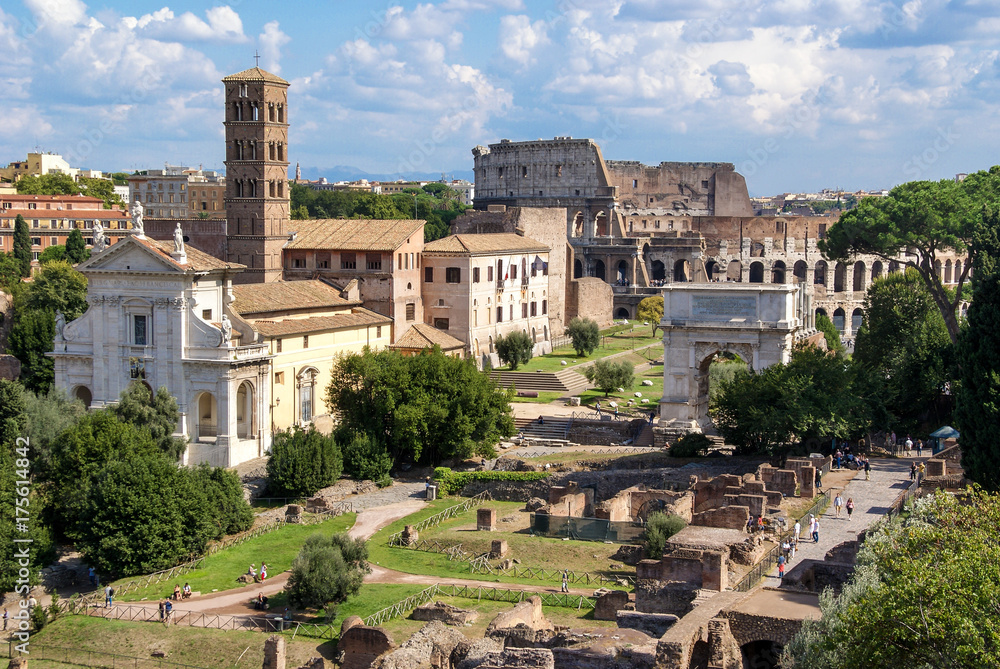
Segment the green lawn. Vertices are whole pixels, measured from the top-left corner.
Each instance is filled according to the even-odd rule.
[[[420,533],[421,539],[440,542],[447,545],[462,544],[464,550],[474,553],[487,552],[494,539],[506,539],[510,550],[509,556],[520,560],[522,568],[568,569],[584,572],[601,572],[610,575],[610,556],[617,551],[618,546],[596,542],[578,541],[564,541],[558,538],[534,537],[525,531],[505,531],[504,527],[524,527],[528,515],[518,516],[520,522],[511,524],[497,522],[499,531],[487,533],[475,531],[476,511],[474,507],[467,512]],[[368,543],[370,562],[406,573],[431,575],[447,581],[448,577],[487,581],[492,583],[559,584],[559,576],[544,580],[472,573],[467,561],[449,560],[446,554],[391,547],[386,544],[389,535],[455,504],[456,497],[436,500],[430,506],[377,532]],[[520,512],[525,504],[518,502],[494,502],[485,505],[497,509],[498,521],[503,517]],[[634,574],[634,569],[626,567],[615,575]]]
[[[154,650],[165,650],[168,661],[207,668],[235,666],[249,668],[262,666],[264,642],[269,635],[260,632],[207,629],[182,626],[164,626],[158,623],[134,623],[83,616],[62,616],[31,637],[31,669],[68,666],[60,662],[50,662],[40,659],[44,647],[50,645],[72,649],[73,655],[66,658],[81,666],[112,666],[112,657],[84,654],[88,650],[143,658],[146,667]],[[289,666],[299,666],[319,654],[331,661],[334,656],[334,642],[286,635],[286,653]],[[117,659],[114,664],[119,667],[132,667],[134,662]]]
[[[599,347],[588,357],[578,357],[571,345],[555,349],[552,353],[532,358],[526,365],[519,366],[518,371],[532,372],[537,371],[555,372],[565,369],[571,369],[583,363],[606,357],[613,354],[632,349],[637,349],[662,342],[662,332],[655,336],[650,335],[650,326],[643,326],[641,322],[633,321],[634,330],[621,332],[613,335],[605,335],[603,331]],[[509,367],[501,367],[500,370],[509,370]],[[565,359],[567,366],[561,364]],[[661,356],[663,351],[658,351]]]
[[[538,391],[538,397],[515,397],[510,400],[514,403],[531,403],[548,404],[557,400],[566,393],[556,391]]]
[[[611,400],[616,401],[623,410],[628,400],[636,400],[635,409],[645,409],[647,413],[656,408],[663,394],[663,366],[656,365],[647,370],[636,374],[633,387],[626,389],[624,393],[612,392],[606,398],[603,391],[591,389],[581,393],[581,405],[594,406],[598,400],[602,403],[602,408],[607,408],[607,402]],[[642,380],[650,380],[653,386],[642,386]],[[633,397],[635,392],[642,392],[642,398]],[[649,399],[647,403],[641,403],[641,398]]]
[[[259,569],[262,561],[267,563],[269,576],[275,576],[289,569],[306,538],[318,532],[329,534],[348,530],[355,523],[356,513],[347,513],[316,525],[288,525],[217,553],[207,558],[203,566],[177,578],[178,585],[189,583],[193,591],[205,594],[217,590],[224,590],[246,587],[236,582],[237,577],[246,572],[251,562]],[[133,601],[166,597],[173,592],[174,582],[161,582],[142,589],[131,591],[115,597],[121,601]],[[123,579],[117,583],[123,583],[134,579]]]

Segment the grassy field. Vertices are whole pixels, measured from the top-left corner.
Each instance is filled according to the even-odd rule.
[[[635,382],[632,388],[626,388],[624,393],[612,392],[606,398],[603,391],[592,389],[586,391],[581,394],[581,404],[592,406],[599,400],[603,408],[607,408],[607,401],[612,400],[624,408],[629,400],[636,400],[635,408],[644,408],[648,411],[656,409],[663,393],[663,366],[657,365],[645,371],[635,374]],[[648,380],[652,382],[653,386],[642,386],[642,380]],[[642,398],[633,397],[635,392],[642,392]],[[641,403],[641,398],[649,399],[647,403]]]
[[[611,335],[602,334],[599,346],[589,357],[578,357],[572,346],[566,346],[555,349],[552,353],[532,358],[527,364],[519,367],[517,371],[533,372],[537,371],[556,372],[566,369],[572,369],[580,364],[632,349],[639,349],[643,347],[662,342],[661,332],[655,337],[651,335],[649,326],[643,326],[641,322],[632,322],[634,327],[630,330]],[[509,366],[497,369],[509,370]],[[567,366],[561,364],[565,359]],[[657,355],[662,356],[662,349]]]
[[[510,400],[514,403],[529,403],[548,404],[557,400],[567,393],[555,391],[538,391],[538,397],[515,397]]]
[[[274,576],[288,570],[306,538],[316,533],[331,534],[348,530],[355,522],[356,514],[348,513],[315,525],[288,525],[208,557],[202,567],[183,575],[177,579],[179,585],[189,583],[193,591],[205,593],[244,587],[236,582],[236,578],[247,571],[250,564],[254,563],[259,570],[262,561],[267,563],[269,576]],[[133,601],[162,598],[172,594],[174,582],[161,582],[142,589],[131,591],[115,598],[121,601]],[[120,584],[132,579],[122,579]]]
[[[166,627],[157,623],[134,623],[79,616],[65,616],[51,623],[31,639],[31,669],[67,666],[63,663],[47,662],[37,658],[43,647],[49,645],[77,650],[73,657],[78,665],[90,666],[81,651],[96,651],[149,659],[152,652],[158,650],[166,651],[167,661],[208,668],[237,666],[252,669],[262,666],[263,649],[267,634],[248,631],[227,631],[176,626]],[[297,637],[294,641],[289,634],[286,639],[287,666],[299,666],[319,654],[330,661],[334,656],[334,642]],[[94,655],[93,660],[101,659],[103,666],[111,666],[111,658]],[[132,666],[132,662],[122,662],[119,658],[115,666]]]
[[[522,512],[523,502],[489,502],[488,507],[497,508],[499,531],[489,533],[476,531],[476,508],[420,533],[421,539],[440,542],[449,545],[461,543],[464,550],[474,553],[488,552],[492,540],[506,539],[510,550],[509,556],[521,561],[521,567],[542,567],[548,569],[568,568],[575,571],[611,573],[609,567],[613,561],[609,557],[618,550],[618,546],[596,542],[576,541],[532,536],[526,531],[527,513]],[[496,582],[544,585],[560,583],[558,576],[549,581],[472,573],[466,561],[449,560],[447,555],[409,549],[388,547],[386,543],[389,535],[438,512],[454,504],[455,498],[436,500],[431,506],[393,524],[375,534],[369,542],[370,560],[382,566],[407,573],[432,575],[443,579],[458,578]],[[634,570],[627,568],[614,574],[634,574]],[[516,520],[511,523],[499,522],[508,517]],[[504,526],[511,527],[512,531],[505,531]]]

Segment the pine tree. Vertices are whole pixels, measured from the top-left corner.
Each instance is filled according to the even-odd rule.
[[[961,333],[958,344],[959,384],[956,400],[955,418],[961,434],[962,465],[968,477],[990,491],[1000,490],[1000,442],[996,439],[1000,431],[1000,403],[996,400],[1000,394],[1000,377],[997,367],[1000,356],[1000,212],[991,211],[984,215],[983,224],[975,235],[972,245],[973,269],[972,273],[973,301],[968,311],[967,326]]]
[[[16,216],[13,240],[13,254],[21,264],[21,276],[26,277],[30,276],[31,268],[31,242],[28,224],[20,214]]]

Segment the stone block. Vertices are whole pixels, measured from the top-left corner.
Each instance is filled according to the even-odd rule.
[[[597,598],[594,615],[594,620],[616,620],[618,611],[625,610],[629,602],[629,595],[627,591],[616,590],[605,593]]]
[[[798,480],[796,471],[788,469],[782,470],[775,470],[768,485],[768,489],[779,492],[786,497],[790,497],[794,496],[798,485]]]
[[[368,667],[378,657],[396,647],[391,636],[382,628],[365,626],[360,618],[352,617],[342,623],[342,633],[337,647],[339,652],[343,654],[342,667],[355,668]]]
[[[679,619],[677,615],[660,613],[647,613],[619,610],[615,619],[619,628],[632,629],[643,632],[654,638],[662,637]]]
[[[497,519],[496,509],[492,508],[480,507],[477,511],[477,531],[495,531]]]
[[[286,665],[286,654],[285,637],[278,635],[272,635],[265,641],[264,652],[264,660],[262,665],[262,669],[285,669]]]
[[[493,540],[491,543],[490,559],[500,559],[506,557],[508,550],[508,544],[506,540]]]
[[[501,612],[490,623],[487,629],[487,633],[493,630],[513,627],[519,624],[524,624],[534,630],[553,629],[552,625],[543,615],[541,597],[534,595],[517,604],[514,608]]]
[[[451,626],[462,626],[472,624],[478,619],[479,613],[473,610],[462,609],[439,601],[440,602],[426,603],[414,609],[412,616],[413,620],[428,621],[437,620]]]
[[[815,468],[811,466],[803,466],[800,471],[800,480],[799,495],[803,498],[811,498],[816,495],[815,482]]]
[[[426,487],[425,496],[427,501],[432,501],[436,500],[438,487],[435,485],[431,485]]]
[[[15,356],[6,354],[0,354],[0,379],[4,379],[13,381],[19,378],[21,370],[21,363]]]
[[[926,468],[925,472],[925,476],[930,477],[940,477],[946,475],[946,462],[942,459],[928,459],[925,464]]]
[[[401,539],[404,546],[411,546],[416,544],[419,539],[419,534],[414,525],[406,525],[401,535]]]

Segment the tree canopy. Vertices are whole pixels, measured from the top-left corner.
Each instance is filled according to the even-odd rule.
[[[639,304],[637,311],[637,318],[650,322],[652,329],[652,333],[654,337],[663,317],[664,309],[664,300],[662,296],[652,296],[643,299]]]
[[[341,450],[334,437],[325,435],[312,427],[306,430],[296,426],[292,429],[276,433],[272,441],[271,456],[267,464],[269,492],[275,496],[299,497],[312,495],[322,488],[332,485],[339,479],[343,466]]]
[[[133,382],[126,388],[114,410],[120,420],[148,430],[156,446],[172,460],[179,460],[186,447],[186,439],[172,436],[177,429],[180,413],[175,399],[163,385],[153,395],[145,384]]]
[[[328,619],[332,619],[334,611],[328,606],[342,602],[359,592],[365,575],[371,571],[367,561],[368,555],[366,543],[363,539],[351,539],[344,532],[327,536],[316,534],[309,537],[293,562],[287,590],[290,603],[296,606],[315,608],[324,608]]]
[[[532,356],[533,342],[528,334],[522,331],[514,331],[505,336],[497,336],[496,345],[497,355],[501,362],[510,366],[511,370],[516,370],[520,365],[529,363]]]
[[[73,228],[68,236],[65,249],[66,260],[73,264],[78,264],[90,258],[90,250],[87,249],[82,233],[79,228]]]
[[[870,527],[859,552],[855,573],[838,598],[828,591],[820,597],[821,619],[806,619],[799,634],[786,648],[780,665],[786,669],[842,669],[846,667],[912,667],[916,669],[974,668],[1000,665],[1000,612],[997,607],[1000,594],[1000,544],[996,540],[996,529],[1000,524],[1000,497],[971,490],[959,497],[939,492],[916,501],[910,513]]]
[[[945,322],[952,343],[958,340],[959,324],[956,309],[962,300],[963,290],[971,265],[971,258],[967,257],[953,293],[946,289],[937,271],[939,253],[947,252],[968,254],[969,244],[980,219],[982,206],[994,201],[1000,193],[1000,165],[970,175],[961,184],[949,179],[937,182],[919,181],[904,183],[892,189],[886,198],[864,198],[856,208],[844,214],[827,230],[827,237],[818,243],[821,252],[830,260],[844,260],[856,254],[872,254],[890,261],[894,260],[904,251],[914,254],[906,264],[918,271]]]
[[[27,223],[22,215],[18,214],[15,218],[15,222],[13,238],[13,255],[19,261],[21,277],[30,277],[32,256],[31,247],[30,230]]]
[[[905,272],[896,272],[875,280],[866,293],[862,326],[857,333],[853,361],[877,387],[878,400],[888,413],[890,424],[879,426],[903,433],[920,431],[922,424],[929,423],[939,426],[950,422],[950,413],[941,402],[951,377],[952,346],[943,319],[916,270],[908,267]]]
[[[589,356],[597,347],[600,340],[600,330],[598,324],[592,320],[578,317],[571,320],[566,329],[566,334],[572,339],[572,345],[578,356]]]
[[[53,195],[73,195],[80,194],[90,197],[94,197],[104,200],[104,209],[110,209],[123,204],[120,197],[114,193],[112,180],[81,177],[77,180],[66,174],[47,174],[36,176],[24,176],[17,181],[16,187],[19,194]]]
[[[444,355],[436,348],[414,356],[403,356],[392,350],[345,355],[335,361],[326,397],[330,410],[338,412],[345,430],[366,434],[397,460],[403,458],[422,463],[436,463],[445,458],[467,458],[474,454],[493,456],[495,443],[515,433],[510,405],[511,391],[500,389],[495,382],[475,368],[474,362]]]
[[[977,233],[972,244],[973,272],[972,284],[975,297],[968,311],[967,326],[961,334],[957,348],[959,375],[955,414],[956,423],[961,433],[962,465],[968,477],[990,490],[1000,490],[1000,441],[996,438],[1000,432],[1000,380],[997,373],[997,362],[1000,358],[1000,212],[991,209],[985,217],[984,224]]]
[[[626,360],[618,362],[601,359],[585,369],[584,373],[588,381],[604,392],[606,397],[614,390],[620,387],[629,390],[633,387],[635,381],[634,366]]]

